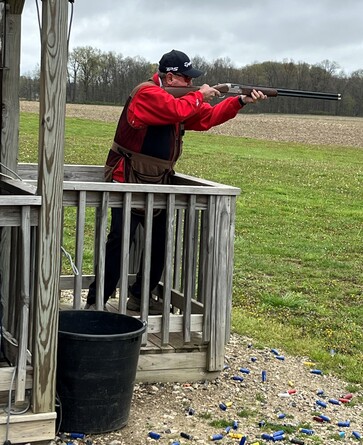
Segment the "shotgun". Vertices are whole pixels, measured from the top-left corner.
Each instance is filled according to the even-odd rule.
[[[264,94],[269,97],[285,96],[292,97],[317,99],[330,100],[341,100],[341,93],[329,93],[298,90],[286,89],[280,89],[267,87],[243,85],[228,83],[223,83],[212,86],[224,95],[243,95],[250,96],[253,89],[260,91]],[[165,90],[177,98],[181,97],[190,92],[198,91],[200,87],[196,86],[184,87],[179,87],[166,87]]]

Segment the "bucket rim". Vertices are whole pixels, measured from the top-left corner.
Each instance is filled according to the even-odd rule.
[[[122,316],[127,318],[131,318],[141,323],[140,328],[130,332],[110,334],[91,334],[81,333],[63,330],[58,328],[58,335],[62,335],[68,337],[77,337],[77,339],[82,339],[102,341],[111,341],[116,339],[121,338],[125,340],[137,337],[143,334],[146,330],[147,326],[147,322],[144,320],[124,314],[104,312],[109,314],[113,316]],[[83,313],[87,311],[82,310],[71,310],[63,310],[59,313]],[[97,311],[99,312],[103,312],[105,311]]]

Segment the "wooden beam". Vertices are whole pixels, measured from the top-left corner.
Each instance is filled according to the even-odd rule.
[[[25,1],[26,0],[11,0],[9,3],[9,10],[10,14],[22,14],[23,8]]]
[[[35,280],[33,365],[34,369],[33,400],[32,406],[35,413],[53,412],[55,407],[58,316],[58,300],[61,257],[61,235],[63,184],[64,145],[66,90],[68,0],[43,0],[42,5],[41,73],[40,80],[40,113],[38,194],[42,196],[42,204],[39,215],[37,258],[37,270]]]

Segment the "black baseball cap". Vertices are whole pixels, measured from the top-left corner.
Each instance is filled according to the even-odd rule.
[[[192,64],[188,56],[184,53],[175,49],[163,55],[159,62],[159,71],[165,73],[171,72],[174,73],[179,73],[183,74],[192,78],[196,78],[204,74],[203,72],[199,70],[192,67]]]

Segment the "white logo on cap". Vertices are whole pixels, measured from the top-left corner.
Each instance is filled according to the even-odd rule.
[[[173,71],[177,72],[179,68],[177,67],[166,67],[166,72]]]
[[[187,67],[189,67],[191,64],[190,60],[189,62],[184,62],[184,66]]]

